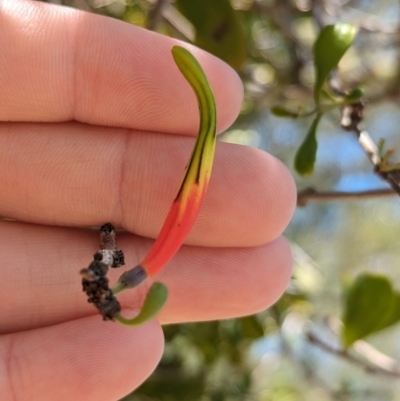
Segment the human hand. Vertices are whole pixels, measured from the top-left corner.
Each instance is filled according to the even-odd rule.
[[[260,150],[219,142],[208,193],[197,221],[184,246],[156,279],[169,287],[169,299],[159,318],[134,329],[103,321],[81,292],[79,270],[87,265],[98,247],[97,232],[79,227],[99,226],[108,221],[128,231],[118,235],[117,246],[124,250],[127,267],[135,265],[146,253],[160,228],[178,187],[184,167],[190,155],[198,125],[198,114],[195,96],[173,62],[170,49],[179,42],[118,21],[46,4],[16,0],[4,0],[0,4],[0,122],[0,158],[2,169],[0,176],[0,215],[13,218],[19,222],[0,221],[0,259],[3,265],[1,282],[0,393],[3,400],[55,400],[116,401],[144,381],[156,366],[162,354],[163,342],[160,324],[228,318],[249,314],[265,309],[281,295],[290,276],[291,258],[288,245],[280,235],[290,219],[295,205],[295,188],[289,173],[279,161]],[[243,88],[236,74],[222,62],[200,50],[190,47],[207,74],[216,98],[219,131],[226,129],[238,115]],[[118,297],[125,308],[138,309],[146,293],[143,286]],[[109,274],[111,280],[116,280],[121,273],[120,269]]]

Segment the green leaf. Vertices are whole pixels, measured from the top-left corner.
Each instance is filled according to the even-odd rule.
[[[240,68],[246,60],[247,54],[246,40],[243,29],[239,20],[237,13],[232,7],[229,0],[177,0],[176,3],[178,9],[193,25],[196,31],[195,44],[198,46],[222,59],[236,69]]]
[[[159,282],[153,283],[148,292],[140,312],[135,318],[131,319],[127,319],[121,316],[118,316],[114,319],[118,322],[124,325],[131,326],[136,326],[144,323],[149,320],[153,318],[157,315],[164,305],[167,299],[168,295],[168,291],[167,287],[163,284]]]
[[[313,121],[310,127],[306,137],[297,152],[295,157],[295,161],[294,166],[296,170],[300,175],[305,176],[311,175],[313,172],[314,166],[316,159],[317,148],[318,146],[316,138],[316,131],[322,115],[318,114]]]
[[[279,117],[285,117],[296,118],[298,117],[298,113],[296,113],[285,108],[281,106],[273,106],[271,109],[271,113],[276,116]]]
[[[352,92],[345,97],[345,100],[348,102],[355,102],[359,100],[364,96],[364,92],[362,89],[358,88],[352,90]]]
[[[324,28],[319,35],[314,45],[314,60],[316,72],[316,80],[314,88],[314,98],[317,105],[320,105],[320,97],[321,89],[330,72],[335,68],[356,37],[357,32],[357,28],[351,24],[339,22],[334,25],[329,25]]]
[[[366,273],[359,276],[348,290],[345,305],[343,321],[344,325],[342,335],[343,344],[347,347],[358,340],[383,329],[387,323],[393,324],[393,311],[397,302],[391,283],[387,277],[370,273]]]
[[[394,294],[394,301],[393,306],[390,313],[389,314],[383,322],[380,328],[380,330],[386,329],[387,328],[399,322],[400,320],[400,294],[396,292]]]

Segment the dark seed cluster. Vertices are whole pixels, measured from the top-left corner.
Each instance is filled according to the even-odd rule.
[[[120,304],[109,287],[109,281],[106,275],[109,267],[102,262],[94,260],[89,266],[88,268],[81,270],[83,291],[87,294],[89,303],[93,303],[103,317],[104,320],[111,320],[120,312],[121,308]]]
[[[88,302],[93,304],[98,310],[105,320],[114,320],[114,318],[121,310],[120,304],[109,287],[109,281],[107,277],[108,267],[119,267],[124,265],[124,255],[122,251],[115,248],[115,229],[109,222],[101,227],[100,232],[100,250],[94,254],[94,259],[87,268],[82,269],[80,273],[82,277],[82,285],[83,291],[88,295]]]

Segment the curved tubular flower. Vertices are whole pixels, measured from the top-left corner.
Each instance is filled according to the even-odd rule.
[[[210,177],[215,152],[216,140],[216,107],[213,92],[199,63],[189,51],[176,45],[172,50],[173,57],[178,67],[195,92],[199,106],[200,116],[200,126],[196,142],[190,159],[186,167],[181,184],[158,237],[149,252],[141,263],[122,275],[113,290],[114,294],[126,289],[135,287],[142,282],[149,276],[153,276],[157,273],[166,265],[179,249],[192,227],[195,221],[204,200]]]
[[[154,317],[161,309],[167,300],[168,290],[164,284],[157,282],[153,283],[148,292],[141,310],[137,316],[131,319],[127,319],[120,315],[121,307],[115,295],[123,290],[137,286],[149,276],[153,276],[163,268],[179,249],[194,223],[204,200],[210,178],[216,143],[216,108],[213,93],[201,66],[189,51],[181,47],[176,46],[172,50],[173,57],[178,67],[193,89],[197,97],[200,113],[200,124],[198,136],[190,159],[186,167],[181,184],[158,237],[147,255],[141,263],[123,274],[113,289],[109,289],[107,274],[109,267],[121,267],[124,263],[124,253],[115,246],[115,228],[108,222],[100,228],[100,250],[94,254],[94,259],[88,267],[80,271],[83,291],[87,294],[89,302],[94,304],[105,320],[114,320],[124,325],[133,326],[141,324]]]

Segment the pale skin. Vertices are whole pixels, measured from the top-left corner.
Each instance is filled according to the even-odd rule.
[[[109,221],[126,231],[117,237],[117,246],[125,251],[127,267],[132,267],[144,256],[157,234],[177,190],[185,164],[190,155],[198,125],[197,105],[193,92],[174,64],[170,50],[178,41],[113,20],[60,7],[20,0],[0,0],[0,214],[19,222],[0,221],[0,259],[2,263],[0,287],[0,393],[4,401],[68,401],[72,400],[115,401],[139,386],[155,368],[164,350],[161,324],[231,318],[255,313],[268,307],[282,295],[290,277],[292,260],[287,241],[281,236],[294,211],[296,196],[294,183],[288,171],[277,159],[260,150],[219,142],[209,191],[198,219],[184,246],[156,279],[170,288],[168,302],[158,318],[134,329],[103,321],[81,292],[79,270],[89,264],[98,246],[98,233],[81,227],[99,226]],[[228,128],[238,115],[242,99],[242,86],[236,73],[217,58],[186,44],[205,70],[216,97],[219,133]],[[120,296],[126,315],[140,307],[150,282]],[[116,280],[123,271],[117,270],[110,273],[110,280]]]

